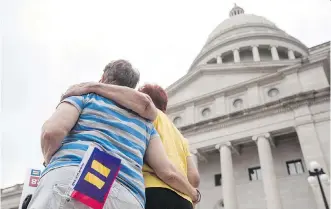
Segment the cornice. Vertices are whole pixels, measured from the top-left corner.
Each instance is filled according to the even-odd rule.
[[[190,125],[179,128],[182,133],[188,136],[220,129],[233,125],[241,123],[245,121],[257,119],[272,115],[290,111],[304,105],[310,105],[326,101],[330,101],[330,88],[325,88],[318,91],[311,91],[294,95],[275,101],[251,108],[249,108],[239,111],[207,120],[203,121]]]
[[[215,45],[209,46],[205,46],[200,52],[193,62],[189,69],[189,71],[193,71],[193,68],[197,66],[195,65],[209,54],[218,48],[227,46],[232,44],[246,39],[247,40],[251,40],[251,38],[258,39],[266,39],[272,40],[289,41],[293,44],[300,48],[302,48],[308,55],[308,48],[299,41],[296,39],[292,37],[273,33],[259,32],[255,32],[257,33],[249,33],[241,34],[235,37],[227,39]]]
[[[214,64],[205,64],[197,66],[197,71],[213,71],[211,70],[217,71],[226,72],[227,70],[232,73],[241,72],[247,73],[252,72],[262,72],[267,70],[271,68],[280,67],[284,67],[286,66],[295,64],[300,62],[300,59],[295,59],[293,60],[282,60],[262,61],[257,62],[253,61],[244,61],[237,63]]]
[[[190,80],[194,77],[200,74],[201,74],[201,70],[196,71],[192,72],[191,72],[183,76],[178,80],[174,83],[170,85],[170,86],[166,88],[166,93],[167,91],[168,96],[171,96],[173,91],[177,88],[180,87],[181,84],[186,82]]]
[[[268,37],[275,38],[284,39],[288,41],[289,40],[293,43],[294,43],[298,46],[304,48],[308,53],[309,48],[308,48],[301,42],[297,39],[285,33],[286,34],[282,33],[266,32],[261,32],[251,32],[239,34],[238,36],[231,38],[224,38],[223,37],[224,41],[219,43],[227,43],[230,39],[230,41],[235,40],[241,39],[249,37],[265,37],[270,38]],[[209,45],[205,45],[205,46],[203,49],[208,50]],[[204,50],[200,51],[202,52]]]
[[[291,74],[291,73],[295,72],[299,72],[304,71],[314,66],[322,65],[325,60],[326,62],[327,58],[327,57],[325,53],[323,54],[316,54],[312,56],[306,57],[301,58],[299,63],[295,65],[285,67],[278,70],[278,72],[282,73],[285,75]]]
[[[313,118],[313,120],[315,123],[326,122],[326,121],[330,121],[330,114],[329,113],[331,112],[328,112],[328,116],[327,117],[319,118]]]
[[[23,189],[23,184],[16,184],[18,185],[14,185],[14,186],[2,189],[1,190],[1,198],[4,198],[12,196],[19,194],[21,194]]]
[[[309,52],[313,53],[314,51],[322,48],[330,49],[330,41],[329,41],[322,43],[318,45],[314,46],[310,48],[309,47]]]

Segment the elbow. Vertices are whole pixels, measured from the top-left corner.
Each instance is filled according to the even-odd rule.
[[[63,138],[69,133],[67,131],[58,127],[49,125],[47,122],[43,125],[41,135],[41,145],[44,153],[47,150],[43,150],[47,147],[54,144],[55,142],[60,141],[62,142]]]
[[[159,169],[154,169],[155,172],[158,177],[164,182],[169,185],[170,184],[175,183],[178,178],[178,173],[177,175],[176,170],[174,166],[169,162],[168,163],[164,163],[163,166],[158,168]]]
[[[51,127],[52,126],[49,126],[47,122],[43,125],[42,129],[41,138],[41,140],[45,142],[46,141],[50,141],[50,140],[55,138],[58,134],[59,136],[59,130],[56,129]]]
[[[198,188],[200,184],[200,177],[201,176],[197,175],[195,176],[194,176],[190,182],[190,183],[194,188]]]
[[[41,147],[45,162],[47,164],[49,163],[50,159],[54,154],[60,147],[62,143],[63,138],[66,136],[67,132],[58,128],[54,128],[54,127],[48,125],[46,121],[42,129],[41,138]]]
[[[164,182],[169,185],[172,185],[175,181],[176,183],[177,177],[177,176],[175,172],[171,171],[163,171],[165,172],[161,172],[157,173],[157,176]]]
[[[156,119],[157,115],[157,110],[152,100],[149,96],[145,94],[143,98],[144,108],[144,113],[149,120],[154,121]]]
[[[40,139],[42,152],[44,156],[45,160],[45,161],[49,161],[47,160],[46,159],[47,157],[45,156],[49,156],[49,144],[51,143],[51,139],[54,138],[55,133],[50,130],[44,125],[42,129],[41,135]]]
[[[44,125],[42,129],[41,137],[41,141],[43,142],[48,141],[52,138],[53,138],[53,137],[55,134],[52,130],[48,129],[47,126]]]

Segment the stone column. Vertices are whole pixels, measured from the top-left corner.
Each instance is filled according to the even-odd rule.
[[[277,46],[271,46],[270,50],[271,48],[272,59],[275,60],[279,60],[279,54],[278,56]]]
[[[267,209],[282,209],[281,200],[277,182],[274,168],[273,159],[271,151],[270,143],[269,141],[270,135],[271,134],[267,133],[266,134],[254,136],[252,137],[253,139],[257,144],[260,163],[261,167],[263,184],[264,188],[265,196],[266,194]]]
[[[195,148],[194,150],[191,150],[192,157],[195,165],[198,170],[198,152]]]
[[[306,166],[310,166],[310,162],[314,161],[318,162],[326,173],[326,174],[330,174],[330,168],[325,158],[324,153],[322,149],[322,145],[318,136],[314,121],[313,115],[308,105],[305,105],[294,109],[295,127],[298,137],[302,153],[305,160]]]
[[[222,64],[222,56],[220,55],[221,56],[217,56],[217,64]]]
[[[239,49],[234,49],[233,52],[234,62],[236,63],[240,62],[240,58]]]
[[[288,50],[288,58],[291,60],[295,59],[295,56],[293,50],[289,49]]]
[[[325,160],[323,152],[321,148],[321,145],[319,141],[315,126],[313,122],[306,124],[297,124],[296,126],[296,130],[298,137],[301,149],[302,152],[305,160],[306,165],[308,166],[310,162],[315,161],[317,161],[322,167],[324,171],[328,174],[329,174],[329,168]]]
[[[260,61],[260,57],[258,49],[258,46],[252,46],[253,60],[256,62]]]
[[[195,165],[198,170],[198,152],[195,148],[194,150],[191,150],[192,157]],[[199,203],[195,205],[195,209],[199,209],[200,208],[200,204]]]
[[[222,180],[222,185],[224,204],[224,208],[227,209],[238,209],[237,204],[236,187],[234,177],[231,148],[230,149],[231,144],[230,142],[226,142],[226,143],[219,144],[214,147],[220,151],[220,156]]]

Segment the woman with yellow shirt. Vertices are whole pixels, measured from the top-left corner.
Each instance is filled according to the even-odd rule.
[[[167,116],[165,113],[168,100],[166,92],[160,86],[151,84],[146,84],[138,90],[150,96],[154,104],[158,109],[157,117],[153,123],[161,138],[164,147],[169,159],[177,168],[180,171],[187,177],[191,185],[196,188],[199,186],[200,179],[198,171],[194,164],[193,160],[189,151],[189,147],[188,142]],[[192,200],[188,196],[177,191],[169,186],[156,176],[154,172],[146,163],[143,168],[143,172],[146,190],[146,209],[192,209],[193,207]],[[198,201],[200,201],[199,197]]]

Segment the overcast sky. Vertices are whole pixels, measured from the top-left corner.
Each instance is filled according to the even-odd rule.
[[[185,74],[195,57],[201,49],[208,36],[217,25],[227,18],[234,3],[244,8],[245,12],[263,16],[272,21],[279,27],[300,40],[309,47],[331,40],[331,0],[235,0],[173,0],[161,1],[149,0],[94,1],[74,0],[2,0],[0,4],[2,25],[1,62],[2,71],[1,76],[2,108],[0,129],[2,133],[1,150],[1,188],[24,182],[26,167],[42,168],[43,159],[41,153],[39,139],[42,123],[52,114],[61,95],[71,84],[87,81],[99,81],[103,68],[111,60],[121,58],[128,59],[141,73],[141,84],[145,82],[154,82],[166,87]]]

